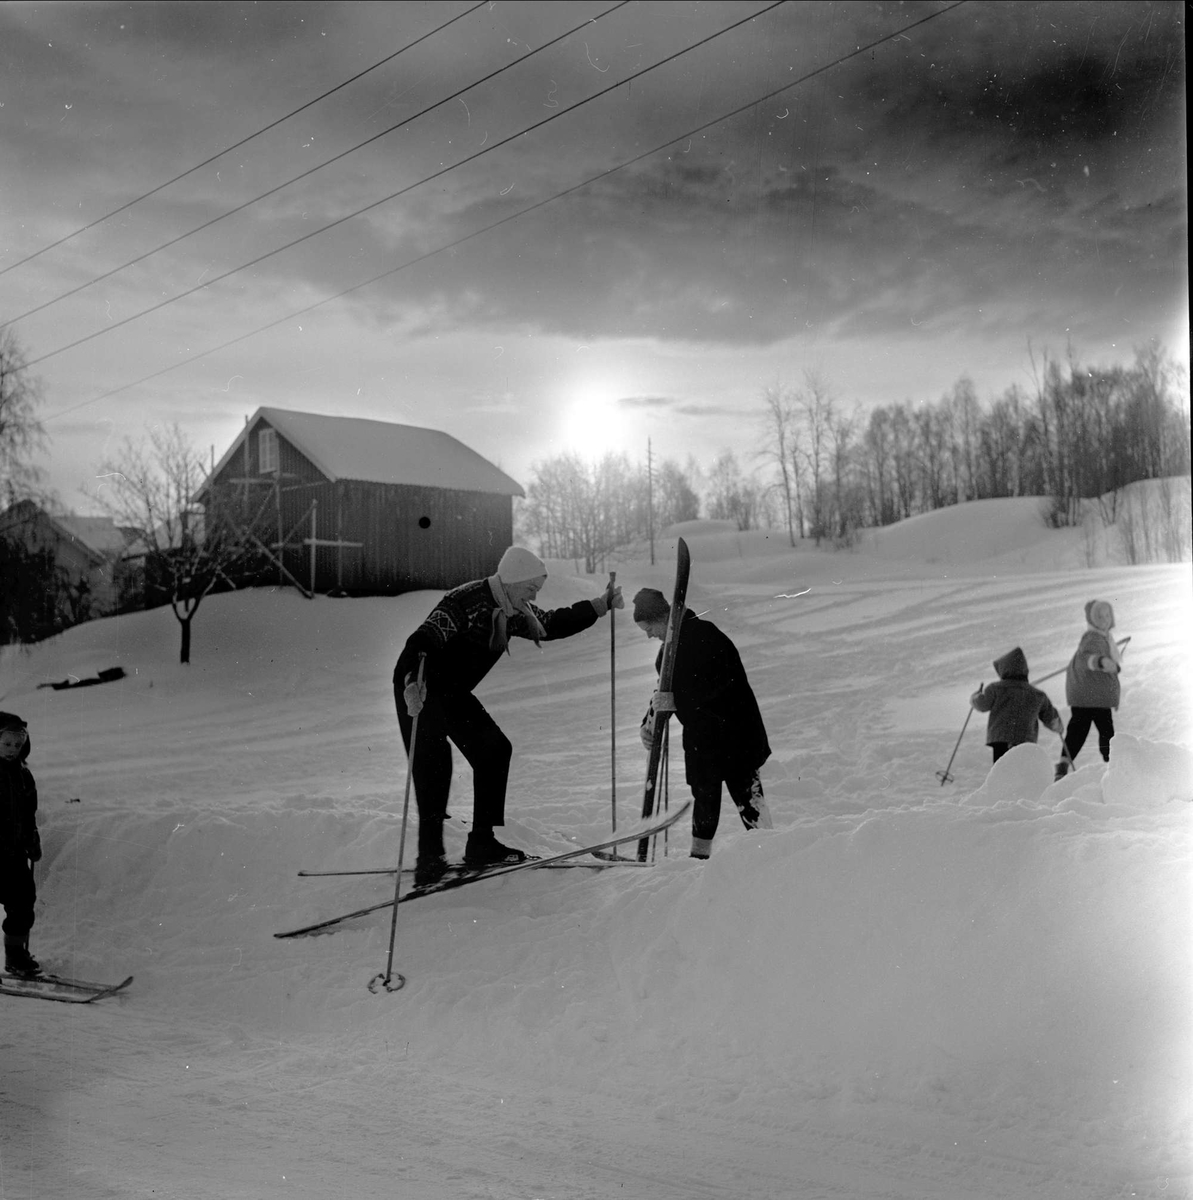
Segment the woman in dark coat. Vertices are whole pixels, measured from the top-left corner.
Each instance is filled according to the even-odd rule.
[[[723,784],[747,828],[772,827],[758,772],[771,753],[760,711],[735,645],[719,628],[685,608],[680,629],[670,693],[656,692],[642,726],[644,743],[648,746],[655,712],[673,711],[682,724],[686,779],[694,797],[692,825],[692,857],[708,858],[719,821]],[[640,590],[634,598],[634,620],[649,637],[665,640],[671,607],[661,592],[648,588]],[[661,669],[661,649],[655,667]]]

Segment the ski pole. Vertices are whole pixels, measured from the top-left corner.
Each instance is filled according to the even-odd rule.
[[[1038,679],[1031,681],[1034,686],[1051,679],[1065,672],[1068,668],[1068,664],[1067,665]],[[1131,637],[1129,636],[1115,643],[1120,650],[1124,647],[1131,641]]]
[[[969,722],[974,710],[971,704],[961,731],[947,765],[943,772],[938,771],[936,775],[940,779],[942,788],[946,782],[950,782],[954,779],[949,772],[956,755]],[[983,685],[979,682],[979,691]]]
[[[374,976],[368,984],[369,990],[375,993],[382,987],[388,992],[398,991],[405,983],[405,977],[400,974],[396,976],[397,981],[394,985],[393,961],[400,888],[410,798],[419,719],[419,714],[415,713],[412,719],[411,733],[399,845],[387,962],[385,972]],[[425,653],[420,653],[417,680],[420,692],[424,677]]]
[[[1072,758],[1069,753],[1063,731],[1060,735],[1061,751],[1061,761],[1065,764],[1066,774],[1075,768]]]
[[[616,686],[615,663],[615,609],[611,603],[609,608],[610,626],[610,656],[611,690],[611,801],[612,808],[611,819],[611,830],[616,833],[616,780],[617,772],[616,749]],[[616,571],[611,571],[609,578],[608,591],[611,597],[616,577]]]

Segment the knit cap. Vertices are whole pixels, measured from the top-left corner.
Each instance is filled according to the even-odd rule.
[[[670,606],[662,593],[656,589],[650,588],[641,588],[634,597],[633,606],[633,618],[636,623],[668,619],[670,614]]]
[[[1091,627],[1103,632],[1107,632],[1114,627],[1114,614],[1112,606],[1109,602],[1098,600],[1092,600],[1086,604],[1085,609],[1087,620]]]
[[[544,577],[548,574],[547,568],[537,556],[525,548],[512,546],[504,552],[497,568],[497,574],[505,584],[526,582]]]
[[[12,730],[23,731],[27,730],[27,725],[25,721],[15,714],[7,712],[0,712],[0,732],[8,731]]]

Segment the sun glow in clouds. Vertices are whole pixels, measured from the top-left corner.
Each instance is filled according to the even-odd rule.
[[[574,453],[587,460],[597,460],[609,453],[630,452],[633,435],[626,412],[619,402],[620,397],[632,394],[632,390],[625,381],[610,375],[586,375],[574,380],[563,390],[559,406],[556,445],[563,452]]]

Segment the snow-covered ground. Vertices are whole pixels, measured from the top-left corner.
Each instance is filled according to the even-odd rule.
[[[1,664],[0,705],[30,721],[45,849],[33,949],[47,967],[89,978],[137,977],[125,996],[82,1008],[0,996],[0,1197],[314,1198],[373,1195],[410,1200],[692,1200],[1014,1200],[1185,1197],[1193,1187],[1193,960],[1190,819],[1193,814],[1193,592],[1189,565],[1085,569],[1079,532],[1044,530],[1034,500],[964,504],[869,535],[856,553],[787,548],[784,538],[691,525],[692,603],[735,638],[759,698],[776,753],[762,772],[777,828],[746,833],[727,804],[711,860],[690,860],[685,830],[653,868],[520,873],[401,907],[395,960],[407,987],[375,996],[365,985],[385,964],[391,920],[384,911],[321,938],[275,940],[273,932],[385,898],[388,877],[298,878],[298,869],[391,867],[396,856],[405,771],[389,692],[393,660],[435,596],[309,602],[285,590],[210,597],[196,619],[192,666],[177,665],[178,629],[169,609],[91,623]],[[544,854],[608,833],[612,814],[609,621],[563,644],[517,643],[479,692],[516,747],[505,839]],[[1072,777],[1052,784],[1056,738],[1015,750],[991,772],[981,717],[970,722],[946,786],[938,781],[993,657],[1021,644],[1037,677],[1063,668],[1082,631],[1085,600],[1110,599],[1129,645],[1112,764],[1103,766],[1091,737]],[[633,827],[646,759],[636,737],[656,650],[620,611],[615,622],[618,826]],[[617,564],[627,597],[645,583],[670,589],[674,541],[657,560]],[[549,607],[597,592],[603,584],[559,563],[541,598]],[[461,851],[471,807],[468,770],[458,761],[448,849]],[[37,685],[121,664],[128,679],[58,692]],[[687,797],[676,754],[671,799]],[[1063,707],[1063,675],[1043,685]]]

